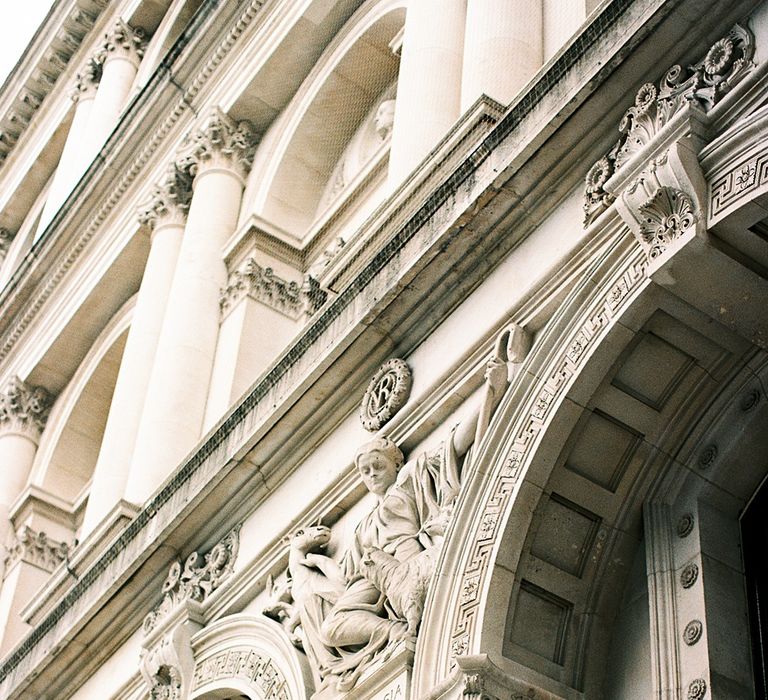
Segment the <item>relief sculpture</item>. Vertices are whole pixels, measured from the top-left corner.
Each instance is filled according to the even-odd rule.
[[[318,525],[297,531],[291,542],[289,568],[293,589],[293,601],[299,613],[304,645],[319,689],[351,690],[366,669],[390,656],[404,644],[415,638],[422,615],[428,584],[461,486],[463,457],[479,436],[478,423],[486,422],[500,401],[508,382],[507,353],[523,332],[517,327],[514,342],[508,332],[487,365],[485,373],[486,388],[480,405],[434,449],[405,458],[398,446],[387,436],[378,436],[358,449],[353,460],[366,487],[376,498],[376,504],[356,527],[352,541],[337,564],[323,552],[330,539],[330,529]]]

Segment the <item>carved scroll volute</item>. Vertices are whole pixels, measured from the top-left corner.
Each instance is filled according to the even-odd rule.
[[[203,626],[191,620],[180,619],[177,624],[163,634],[154,635],[145,642],[141,657],[140,670],[149,691],[149,700],[180,700],[189,696],[191,690],[195,664],[191,644],[191,635]]]
[[[617,211],[647,254],[651,268],[655,268],[693,238],[706,238],[706,182],[698,161],[697,150],[690,138],[681,138],[647,162],[646,167],[630,181],[621,184],[614,190]],[[617,184],[609,181],[608,186]]]

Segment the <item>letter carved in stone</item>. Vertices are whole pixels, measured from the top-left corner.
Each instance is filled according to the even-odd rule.
[[[183,567],[179,560],[172,564],[162,588],[163,598],[157,608],[146,615],[143,624],[144,635],[148,635],[155,627],[161,619],[165,617],[181,603],[186,600],[202,602],[232,573],[238,550],[240,526],[237,526],[222,540],[203,556],[194,551],[185,561]]]
[[[670,68],[657,87],[652,83],[646,83],[639,89],[634,103],[624,115],[619,125],[621,137],[609,153],[598,161],[587,173],[584,198],[585,226],[589,225],[613,202],[613,194],[604,188],[611,176],[645,148],[671,119],[689,104],[695,104],[706,113],[754,67],[754,38],[749,29],[736,24],[727,35],[715,43],[698,63],[687,68],[677,65]]]
[[[411,372],[406,362],[401,359],[393,358],[385,362],[376,372],[369,383],[362,400],[360,411],[361,422],[367,431],[376,432],[394,416],[406,403],[410,394],[412,381]]]

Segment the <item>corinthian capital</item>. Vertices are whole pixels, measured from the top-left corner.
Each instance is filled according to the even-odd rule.
[[[244,178],[251,166],[257,140],[252,125],[247,121],[236,122],[216,107],[209,115],[203,127],[192,133],[189,139],[191,143],[190,154],[196,160],[198,172],[213,168],[228,168]]]
[[[82,70],[76,74],[74,86],[70,96],[74,102],[94,96],[101,78],[103,65],[103,61],[98,57],[92,57],[86,63]]]
[[[44,427],[51,404],[51,398],[47,391],[40,387],[31,387],[14,375],[8,381],[0,392],[0,434],[11,432],[21,432],[37,440]]]
[[[126,58],[138,64],[144,54],[146,43],[146,34],[142,28],[133,28],[122,20],[117,20],[110,31],[106,33],[97,53],[106,61],[113,57]]]
[[[193,165],[184,161],[179,161],[172,164],[168,170],[164,179],[152,191],[150,201],[138,210],[139,223],[149,225],[153,230],[164,223],[184,223],[189,209],[192,195],[192,183],[194,172]]]

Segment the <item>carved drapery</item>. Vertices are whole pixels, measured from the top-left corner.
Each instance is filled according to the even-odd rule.
[[[162,224],[171,223],[183,224],[186,220],[192,196],[192,177],[188,164],[181,162],[174,162],[168,169],[164,178],[152,191],[150,201],[141,207],[138,212],[139,223],[149,226],[153,229]]]
[[[196,550],[187,558],[182,566],[181,561],[174,561],[162,587],[163,597],[158,607],[145,616],[143,624],[144,635],[148,635],[156,626],[160,620],[168,615],[183,601],[189,600],[201,603],[227,578],[232,574],[239,546],[239,525],[202,557]]]
[[[0,391],[0,434],[11,432],[24,434],[37,441],[45,425],[51,405],[51,398],[47,391],[41,387],[33,387],[28,385],[17,376],[13,376]]]
[[[38,532],[27,526],[23,526],[15,535],[12,544],[8,547],[5,562],[5,568],[6,572],[19,560],[32,564],[49,572],[53,571],[60,563],[66,560],[69,552],[69,544],[50,539],[45,532]]]
[[[714,44],[698,63],[687,68],[677,65],[669,69],[657,87],[652,83],[645,83],[637,93],[634,104],[626,112],[619,125],[622,136],[607,155],[597,161],[587,173],[584,198],[585,226],[590,225],[616,198],[604,188],[609,179],[656,136],[666,124],[689,104],[694,104],[706,112],[716,105],[753,67],[754,37],[748,29],[737,24],[727,35]]]

